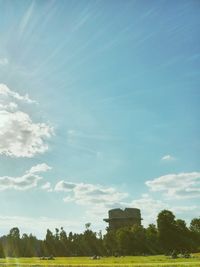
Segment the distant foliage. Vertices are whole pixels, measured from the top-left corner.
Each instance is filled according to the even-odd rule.
[[[69,256],[91,256],[95,255],[102,256],[137,255],[151,255],[165,253],[165,254],[178,253],[186,253],[195,252],[200,250],[200,218],[194,218],[191,222],[188,228],[185,221],[175,218],[174,214],[168,210],[163,210],[158,214],[157,221],[157,226],[151,223],[146,229],[142,226],[136,225],[129,227],[124,227],[114,231],[108,229],[106,234],[103,236],[101,232],[97,233],[92,231],[90,228],[90,223],[85,223],[85,231],[80,234],[73,233],[71,232],[67,234],[62,226],[61,229],[56,228],[54,233],[47,229],[46,235],[44,240],[40,240],[31,234],[25,234],[20,235],[20,230],[16,227],[12,228],[8,234],[0,237],[0,257],[30,257]]]

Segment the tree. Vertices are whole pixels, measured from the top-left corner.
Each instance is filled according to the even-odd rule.
[[[174,256],[179,252],[185,253],[199,251],[200,247],[200,218],[194,218],[191,222],[189,229],[184,220],[178,219],[176,220],[174,215],[171,211],[163,210],[158,214],[157,223],[157,228],[154,224],[150,224],[146,229],[142,226],[136,225],[125,227],[115,230],[108,230],[106,234],[103,237],[101,232],[97,233],[92,231],[90,228],[90,223],[85,224],[85,232],[77,234],[69,232],[68,236],[63,228],[55,228],[55,232],[53,234],[48,228],[44,240],[40,240],[31,234],[24,233],[21,237],[20,232],[17,227],[12,228],[7,235],[0,237],[0,257],[20,257],[55,256],[80,256],[103,255],[140,255],[144,253],[153,254],[174,252]]]
[[[162,210],[158,215],[157,221],[158,235],[159,240],[161,245],[165,252],[166,253],[172,252],[173,250],[177,249],[176,227],[176,223],[174,214],[171,211],[167,210]]]
[[[53,233],[48,229],[47,230],[46,236],[44,241],[45,247],[45,251],[46,249],[45,253],[49,255],[55,255],[55,245]]]
[[[1,242],[0,243],[0,258],[4,258],[5,256],[3,246]]]
[[[86,230],[87,230],[91,227],[91,223],[86,223],[85,226]]]
[[[190,227],[191,231],[196,233],[199,234],[200,234],[200,218],[196,218],[192,219],[192,220],[190,224]]]
[[[116,232],[113,230],[109,230],[105,236],[104,234],[104,238],[103,242],[105,249],[107,255],[116,255],[114,254],[118,252],[118,243],[116,239]]]
[[[62,248],[62,255],[65,256],[70,256],[71,254],[70,242],[69,241],[67,237],[67,235],[64,229],[62,228],[64,227],[61,227],[60,236],[60,240]]]
[[[8,256],[15,257],[19,257],[21,254],[21,247],[20,236],[20,232],[18,228],[16,227],[15,227],[11,229],[7,237],[6,248],[7,251],[6,255]]]
[[[21,239],[20,238],[20,232],[18,228],[16,227],[15,227],[11,229],[9,233],[9,236],[14,239],[17,240]]]
[[[200,248],[200,218],[196,218],[192,219],[192,220],[190,224],[191,238],[193,242],[193,247],[195,251],[198,251]]]
[[[83,252],[87,255],[99,255],[100,253],[98,246],[98,241],[96,233],[89,229],[90,225],[91,224],[86,224],[86,229],[81,237],[82,242],[84,249],[85,247],[85,252]]]
[[[135,255],[139,255],[146,252],[146,238],[145,231],[144,227],[136,224],[132,226],[131,231],[133,237],[132,246],[133,254]]]
[[[21,256],[26,257],[33,257],[39,256],[43,253],[42,252],[41,242],[34,236],[32,234],[28,235],[25,232],[22,236],[21,241]]]
[[[160,253],[163,251],[160,248],[160,246],[158,236],[158,231],[156,227],[156,225],[152,224],[151,224],[147,227],[146,232],[146,244],[147,252],[151,254],[157,254],[158,252]]]
[[[191,243],[190,236],[190,232],[186,225],[186,222],[183,220],[180,219],[176,220],[176,229],[177,227],[176,234],[176,242],[178,251],[183,253],[183,252],[191,250]]]
[[[118,247],[118,252],[119,250],[120,255],[132,255],[133,251],[132,249],[133,241],[133,235],[130,229],[131,228],[124,227],[119,229],[116,232],[116,239]]]

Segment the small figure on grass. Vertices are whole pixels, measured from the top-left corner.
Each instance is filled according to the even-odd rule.
[[[177,259],[178,258],[178,254],[176,250],[173,250],[171,254],[171,258],[173,259]]]

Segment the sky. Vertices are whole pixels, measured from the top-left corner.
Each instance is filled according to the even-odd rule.
[[[184,219],[189,224],[191,219],[200,215],[200,104],[200,21],[199,17],[200,5],[198,0],[185,1],[109,0],[58,1],[0,0],[0,235],[8,233],[11,228],[16,226],[20,228],[21,233],[28,232],[43,238],[47,228],[52,229],[63,226],[66,232],[79,232],[85,230],[85,224],[89,222],[94,231],[105,230],[106,224],[102,219],[107,217],[108,209],[130,207],[141,208],[143,226],[156,222],[157,214],[164,209],[169,209],[179,218]]]

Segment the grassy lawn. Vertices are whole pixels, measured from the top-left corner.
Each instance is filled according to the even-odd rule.
[[[121,266],[128,267],[132,266],[143,267],[143,266],[150,267],[157,266],[155,267],[164,266],[176,267],[189,266],[200,266],[200,253],[198,254],[193,254],[191,259],[186,259],[180,258],[174,260],[162,255],[154,256],[138,256],[122,257],[118,258],[112,257],[102,258],[99,260],[93,260],[88,257],[67,257],[55,258],[55,260],[41,260],[38,258],[12,258],[0,259],[0,266],[14,267],[15,266],[44,266],[64,266],[68,267],[72,266],[75,267],[75,266],[79,267],[84,266],[95,266],[99,267],[104,266],[104,267],[109,266]]]

